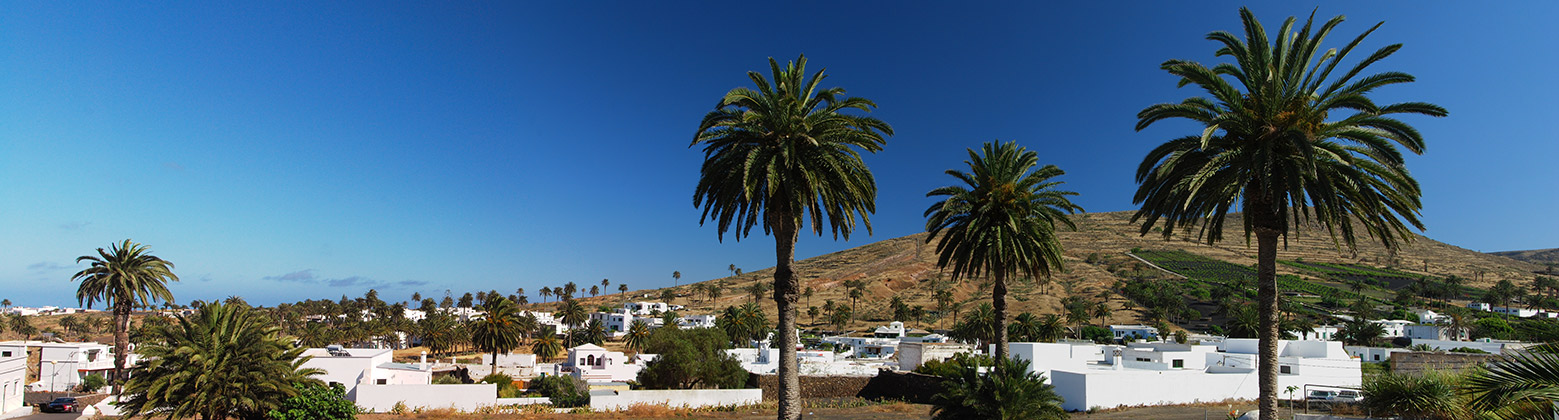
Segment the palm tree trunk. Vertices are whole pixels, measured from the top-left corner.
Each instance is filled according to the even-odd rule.
[[[115,396],[120,394],[124,380],[124,368],[127,359],[129,342],[128,337],[128,332],[131,310],[128,300],[116,300],[114,310],[115,321],[114,344],[114,371],[112,383],[112,391]]]
[[[778,416],[779,420],[798,420],[801,416],[798,369],[795,304],[799,293],[793,269],[795,244],[798,238],[798,230],[796,219],[785,212],[771,213],[776,241],[776,255],[777,261],[774,276],[775,285],[773,295],[777,308],[779,323],[778,329],[780,357],[778,369],[780,380]]]
[[[1278,298],[1275,269],[1277,241],[1280,231],[1269,227],[1261,227],[1262,223],[1258,221],[1255,229],[1258,247],[1258,261],[1257,274],[1258,278],[1259,348],[1258,364],[1259,368],[1259,396],[1258,403],[1260,419],[1277,419],[1277,377],[1279,368],[1277,355],[1278,337]]]
[[[992,300],[994,322],[996,331],[994,331],[996,344],[995,359],[998,363],[1007,357],[1008,349],[1008,335],[1006,325],[1006,311],[1007,307],[1005,299],[1007,292],[1005,281],[1006,273],[1002,270],[997,270],[994,275],[993,293]]]

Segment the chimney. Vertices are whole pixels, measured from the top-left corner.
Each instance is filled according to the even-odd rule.
[[[419,370],[427,370],[428,368],[426,360],[427,351],[422,351],[419,358]]]

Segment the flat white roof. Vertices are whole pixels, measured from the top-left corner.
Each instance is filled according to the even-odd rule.
[[[349,355],[345,356],[339,356],[331,355],[327,349],[323,348],[308,348],[299,357],[311,356],[317,359],[340,358],[370,358],[393,352],[389,349],[341,349]]]

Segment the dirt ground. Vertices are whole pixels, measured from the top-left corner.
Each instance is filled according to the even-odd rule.
[[[492,415],[463,414],[459,415],[437,414],[411,414],[399,416],[383,414],[361,415],[358,419],[367,420],[516,420],[520,419],[555,420],[618,420],[656,418],[686,418],[736,420],[758,420],[775,418],[776,412],[771,408],[725,412],[703,413],[669,412],[562,414]],[[1079,420],[1153,419],[1184,420],[1225,419],[1230,409],[1230,404],[1218,405],[1151,407],[1122,409],[1090,413],[1073,413],[1072,418]],[[808,409],[804,411],[803,419],[832,420],[930,420],[930,406],[918,404],[881,404],[857,407]],[[1254,402],[1234,403],[1233,408],[1242,413],[1256,408]],[[1286,406],[1280,409],[1280,418],[1291,418],[1293,413]]]

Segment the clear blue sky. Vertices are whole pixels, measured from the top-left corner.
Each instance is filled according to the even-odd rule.
[[[773,241],[768,236],[718,243],[713,226],[700,227],[691,196],[702,154],[688,146],[699,120],[728,89],[748,84],[745,73],[803,53],[832,76],[825,83],[877,101],[879,117],[897,130],[882,153],[866,156],[880,187],[874,233],[842,241],[803,235],[797,255],[803,258],[923,230],[924,192],[951,181],[941,171],[963,166],[964,149],[995,139],[1018,141],[1069,172],[1064,178],[1088,211],[1130,211],[1134,168],[1150,147],[1196,129],[1181,122],[1133,132],[1134,114],[1145,106],[1197,95],[1157,68],[1167,58],[1215,61],[1208,31],[1240,29],[1236,3],[1105,2],[1066,6],[875,2],[761,3],[739,2],[504,2],[309,4],[267,2],[111,3],[5,2],[0,8],[0,295],[20,304],[73,304],[75,257],[130,237],[176,263],[183,281],[172,288],[180,302],[237,295],[261,304],[361,294],[372,286],[394,301],[422,292],[528,289],[608,278],[638,288],[670,285],[672,270],[684,272],[684,282],[719,277],[730,263],[751,270],[773,266]],[[1387,23],[1365,45],[1407,44],[1401,52],[1372,69],[1410,71],[1420,81],[1379,91],[1378,101],[1430,101],[1450,109],[1448,119],[1409,118],[1427,136],[1428,152],[1408,163],[1424,187],[1427,236],[1479,251],[1556,247],[1559,142],[1550,125],[1559,118],[1559,38],[1552,30],[1559,3],[1327,2],[1318,15],[1350,18],[1328,41],[1338,47],[1379,20]],[[1285,2],[1252,6],[1271,29],[1287,16],[1308,14],[1315,5]]]

